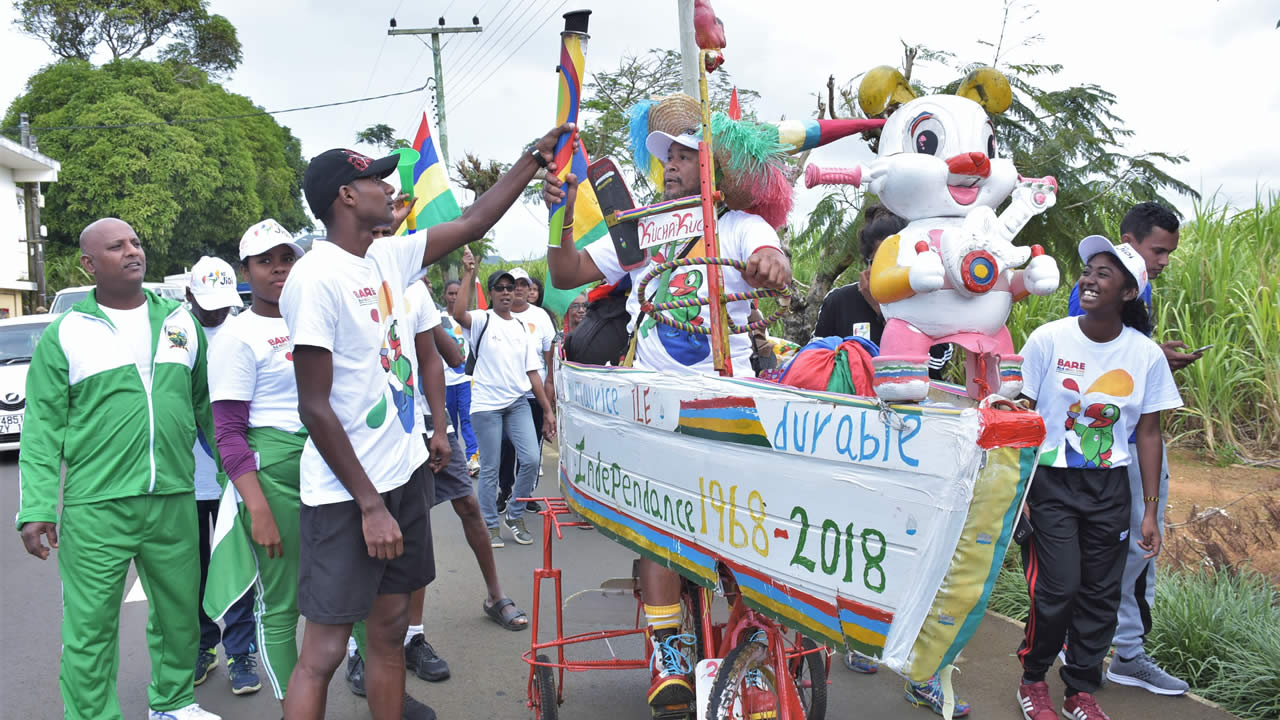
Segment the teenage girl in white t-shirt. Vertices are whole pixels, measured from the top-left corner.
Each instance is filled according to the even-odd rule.
[[[1020,541],[1030,600],[1025,640],[1018,652],[1024,670],[1017,695],[1027,720],[1047,720],[1057,717],[1044,677],[1067,639],[1066,660],[1060,672],[1067,690],[1061,714],[1071,717],[1105,718],[1092,694],[1101,685],[1103,661],[1114,633],[1130,529],[1130,496],[1127,465],[1140,464],[1145,505],[1139,544],[1153,558],[1160,550],[1158,493],[1162,443],[1160,413],[1183,404],[1160,346],[1146,336],[1149,320],[1140,296],[1147,282],[1145,262],[1129,245],[1115,246],[1099,235],[1081,241],[1078,252],[1085,265],[1079,280],[1081,306],[1086,314],[1049,323],[1033,331],[1023,350],[1024,393],[1045,420],[1046,436],[1020,528],[1031,532]],[[1138,458],[1129,457],[1127,439],[1136,426]]]
[[[212,346],[209,375],[217,444],[227,474],[242,498],[238,520],[251,537],[256,560],[257,616],[257,642],[263,667],[276,698],[282,701],[297,660],[299,529],[299,464],[306,437],[298,412],[298,397],[291,356],[292,344],[278,303],[283,286],[302,250],[275,220],[265,220],[248,229],[240,244],[241,263],[253,295],[250,309],[229,321]],[[254,578],[255,569],[243,567],[209,575],[231,579]]]

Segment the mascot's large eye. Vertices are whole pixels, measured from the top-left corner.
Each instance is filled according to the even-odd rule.
[[[996,139],[993,125],[988,125],[985,132],[986,136],[986,149],[988,157],[994,159],[996,156]]]
[[[938,155],[945,144],[945,134],[942,122],[936,118],[931,113],[925,112],[917,116],[912,122],[910,128],[910,134],[913,152],[932,155]]]

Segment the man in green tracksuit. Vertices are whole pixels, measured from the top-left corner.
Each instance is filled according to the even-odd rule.
[[[62,584],[62,655],[59,685],[68,720],[119,720],[122,716],[115,687],[119,661],[119,616],[129,564],[133,560],[149,603],[148,645],[153,669],[148,694],[151,720],[220,720],[194,703],[192,665],[198,651],[197,600],[199,577],[193,456],[197,424],[208,438],[214,436],[207,391],[205,335],[187,310],[142,288],[147,261],[135,232],[122,220],[107,218],[88,225],[80,236],[81,265],[96,278],[96,290],[47,327],[34,354],[27,381],[27,405],[20,460],[21,501],[16,523],[27,551],[43,560],[56,547]],[[66,465],[61,518],[56,515],[61,464]]]

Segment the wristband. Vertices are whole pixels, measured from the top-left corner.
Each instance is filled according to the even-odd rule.
[[[543,156],[536,146],[536,141],[527,145],[526,152],[533,158],[540,168],[545,169],[549,163]]]
[[[1144,502],[1159,502],[1159,496],[1144,496]]]

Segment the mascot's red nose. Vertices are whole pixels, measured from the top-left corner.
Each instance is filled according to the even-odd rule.
[[[972,175],[983,177],[988,177],[991,169],[990,159],[982,152],[970,152],[953,156],[946,161],[951,174]]]

